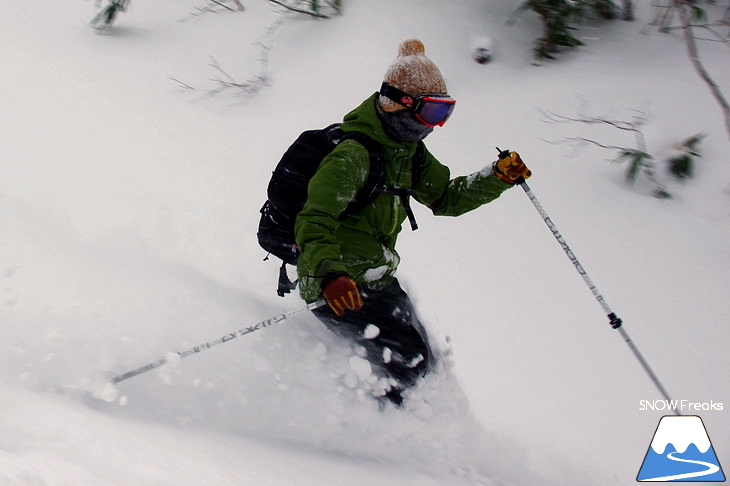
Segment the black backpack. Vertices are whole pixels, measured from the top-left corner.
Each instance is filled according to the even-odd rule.
[[[381,193],[397,194],[401,199],[408,215],[413,230],[418,228],[409,204],[410,189],[399,189],[389,188],[384,185],[385,173],[385,152],[381,144],[363,133],[342,131],[339,124],[334,124],[322,129],[309,130],[302,133],[286,151],[273,172],[267,188],[267,199],[260,211],[261,215],[257,235],[260,246],[269,253],[274,255],[282,260],[277,293],[282,297],[296,286],[296,282],[292,283],[289,279],[286,270],[286,264],[295,265],[299,252],[295,241],[294,228],[296,217],[303,207],[308,197],[308,183],[318,169],[321,162],[341,141],[351,139],[363,145],[368,151],[370,159],[370,171],[365,183],[340,217],[341,221],[347,216],[365,208]],[[412,173],[412,187],[418,182],[425,159],[424,143],[419,143],[413,160]]]

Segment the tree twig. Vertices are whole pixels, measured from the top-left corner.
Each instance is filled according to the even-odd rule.
[[[235,11],[235,10],[220,2],[216,0],[209,0],[212,2],[216,4],[229,10],[230,11]]]
[[[563,139],[558,141],[553,141],[542,139],[541,140],[547,143],[555,145],[571,144],[586,145],[593,145],[605,149],[624,151],[629,150],[626,147],[613,145],[606,145],[598,142],[594,140],[582,137],[567,137]]]
[[[641,126],[645,125],[648,121],[648,117],[646,113],[637,110],[638,115],[635,116],[633,121],[629,122],[621,120],[614,120],[602,117],[591,117],[587,116],[569,117],[542,110],[538,110],[547,118],[547,121],[555,123],[582,123],[592,125],[599,124],[608,125],[623,131],[638,132]]]
[[[730,139],[730,105],[717,84],[707,71],[700,59],[699,54],[693,33],[687,8],[687,0],[675,0],[675,6],[679,13],[682,24],[685,28],[683,30],[686,45],[689,57],[694,67],[698,74],[708,86],[712,94],[720,106],[724,116],[726,129]]]
[[[195,90],[195,88],[194,88],[186,83],[185,83],[181,81],[176,78],[173,77],[169,77],[167,78],[177,83],[182,87],[191,90]]]
[[[287,9],[294,12],[309,15],[318,18],[326,19],[330,18],[329,16],[315,12],[297,8],[287,4],[285,2],[278,0],[268,0],[271,2]]]

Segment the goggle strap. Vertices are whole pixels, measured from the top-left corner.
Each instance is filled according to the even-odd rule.
[[[414,97],[385,82],[383,82],[380,90],[380,94],[401,105],[407,108],[413,108],[415,101]]]

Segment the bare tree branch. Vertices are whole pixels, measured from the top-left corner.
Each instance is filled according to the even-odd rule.
[[[230,11],[234,11],[235,10],[222,3],[216,0],[209,0],[212,2]]]
[[[580,114],[576,117],[569,117],[539,110],[545,117],[544,121],[551,123],[577,123],[591,125],[604,125],[616,129],[633,133],[636,141],[637,148],[602,143],[594,139],[579,136],[573,137],[566,137],[557,141],[545,141],[552,144],[563,144],[573,146],[577,152],[589,145],[619,152],[613,161],[618,162],[627,161],[626,179],[627,183],[633,183],[640,171],[656,186],[653,193],[656,197],[671,197],[656,176],[653,157],[648,153],[642,127],[648,123],[650,117],[647,113],[639,110],[631,110],[636,113],[630,121],[619,120],[601,116],[597,117]]]
[[[675,0],[675,6],[678,11],[681,22],[684,27],[683,31],[689,57],[694,67],[698,74],[708,86],[712,94],[720,106],[723,112],[725,121],[726,129],[730,139],[730,105],[717,84],[707,71],[701,61],[695,40],[692,30],[688,9],[687,0]]]
[[[182,87],[191,90],[195,90],[195,88],[194,88],[188,84],[181,81],[176,78],[172,77],[167,78],[177,83]]]
[[[268,0],[271,2],[287,9],[294,12],[309,15],[317,18],[321,18],[326,19],[330,18],[329,16],[306,10],[297,8],[293,6],[289,5],[282,1],[278,0]]]
[[[601,117],[582,116],[576,117],[568,117],[540,110],[546,118],[546,121],[554,123],[581,123],[591,125],[607,125],[622,131],[633,132],[638,146],[641,151],[646,152],[646,145],[643,133],[640,129],[649,122],[649,115],[643,111],[635,110],[636,114],[631,121],[618,120]]]
[[[554,145],[573,145],[577,148],[587,145],[592,145],[596,146],[600,148],[614,150],[623,151],[630,150],[625,147],[613,145],[606,145],[598,142],[594,140],[582,137],[566,137],[562,139],[557,141],[553,141],[542,139],[541,140],[547,143]]]
[[[716,30],[716,27],[730,25],[729,21],[721,21],[710,24],[689,24],[688,27],[705,30],[711,33],[716,39],[711,39],[695,36],[694,36],[696,40],[711,42],[718,42],[723,43],[729,47],[730,47],[730,38],[724,36]],[[677,26],[667,27],[665,32],[676,30],[684,30],[686,27],[682,24]]]
[[[278,15],[276,20],[269,25],[261,37],[252,44],[260,49],[260,55],[257,60],[259,67],[258,72],[243,81],[238,81],[224,69],[215,57],[210,56],[209,66],[215,71],[215,75],[209,79],[214,83],[216,87],[207,90],[199,99],[209,99],[229,90],[234,90],[238,93],[250,98],[263,88],[270,85],[270,78],[268,73],[269,65],[269,54],[272,49],[275,36],[281,26],[292,17],[288,15]],[[171,76],[171,80],[177,83],[182,87],[192,91],[197,91],[196,88]]]
[[[179,22],[186,22],[193,18],[202,16],[209,13],[218,13],[222,11],[216,9],[216,5],[232,12],[241,11],[246,11],[240,0],[230,0],[236,5],[237,9],[234,9],[224,3],[225,0],[209,0],[208,3],[202,6],[195,6],[196,12],[191,12],[185,17],[179,20]]]

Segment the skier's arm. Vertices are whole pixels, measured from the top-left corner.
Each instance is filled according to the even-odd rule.
[[[347,269],[341,260],[341,252],[340,243],[336,236],[336,231],[340,224],[339,217],[353,199],[359,190],[364,184],[369,172],[369,156],[367,150],[355,141],[344,141],[328,156],[323,160],[318,170],[309,182],[308,198],[302,210],[298,215],[295,226],[295,239],[301,252],[298,258],[304,260],[306,268],[310,269],[311,277],[321,278],[329,274],[345,274]]]
[[[426,158],[421,178],[415,192],[414,197],[420,202],[428,206],[435,215],[452,216],[457,216],[475,209],[498,198],[506,190],[513,186],[501,180],[494,174],[491,164],[480,171],[475,173],[450,179],[449,169],[442,164],[427,151]]]

